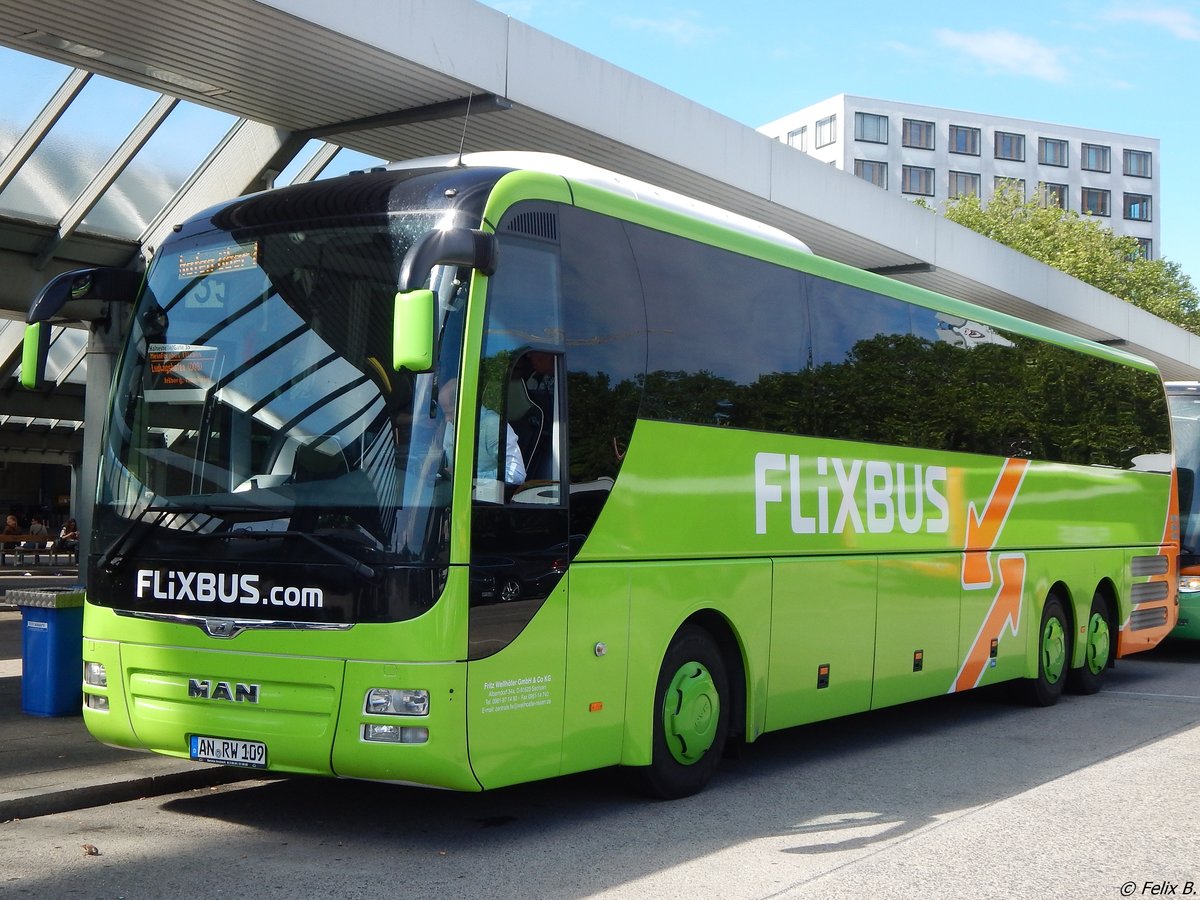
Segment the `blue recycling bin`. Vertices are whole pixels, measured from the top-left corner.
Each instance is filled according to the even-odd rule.
[[[58,593],[35,591],[9,591],[5,598],[19,606],[22,614],[22,711],[28,715],[45,716],[80,715],[82,710],[82,644],[83,592]]]

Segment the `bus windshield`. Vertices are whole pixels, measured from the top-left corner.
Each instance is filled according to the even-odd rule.
[[[135,540],[140,558],[195,556],[197,540],[221,538],[226,544],[271,544],[259,552],[283,563],[290,557],[352,568],[445,562],[444,521],[450,492],[441,474],[445,421],[436,401],[437,384],[458,376],[464,289],[451,282],[444,288],[439,366],[432,374],[396,373],[390,366],[393,305],[399,266],[412,241],[437,223],[434,213],[382,217],[377,223],[238,232],[210,231],[166,246],[150,270],[116,379],[92,546],[101,567],[111,570]]]

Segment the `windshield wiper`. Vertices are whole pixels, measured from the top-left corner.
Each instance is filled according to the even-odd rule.
[[[147,506],[135,517],[121,534],[102,554],[98,564],[109,575],[118,570],[149,533],[171,515],[188,515],[203,514],[216,515],[234,513],[261,513],[269,510],[222,504],[191,503],[177,506]],[[375,579],[376,570],[334,546],[329,541],[307,532],[291,530],[277,531],[254,531],[243,529],[215,532],[188,532],[189,536],[199,539],[246,539],[259,540],[296,537],[306,540],[349,569],[353,573],[367,579]],[[131,536],[149,513],[158,513],[157,518],[146,526],[135,538]]]
[[[107,547],[98,560],[98,567],[107,574],[112,574],[123,565],[127,557],[142,541],[146,535],[163,521],[173,510],[169,508],[151,506],[147,506],[132,519],[129,524],[116,539]],[[133,533],[151,511],[159,513],[157,518],[131,540]]]
[[[291,530],[277,531],[252,531],[244,529],[236,529],[228,531],[199,534],[195,536],[210,539],[233,539],[266,540],[278,538],[302,538],[318,548],[348,568],[355,574],[368,579],[374,579],[377,573],[374,569],[356,558],[332,545],[329,541],[307,532]]]

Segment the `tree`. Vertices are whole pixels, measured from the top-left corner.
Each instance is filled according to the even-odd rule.
[[[985,206],[977,195],[960,196],[947,202],[945,217],[965,226],[1195,333],[1200,335],[1200,296],[1191,280],[1175,262],[1145,259],[1135,238],[1119,237],[1092,216],[1041,205],[1038,199],[1024,200],[1021,191],[1000,187]]]

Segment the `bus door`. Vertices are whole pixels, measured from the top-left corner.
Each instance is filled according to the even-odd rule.
[[[564,380],[558,307],[558,247],[548,242],[509,238],[502,243],[503,263],[490,281],[474,417],[475,437],[471,519],[470,590],[468,629],[468,741],[473,770],[484,788],[557,775],[560,771],[565,685],[567,595],[566,569],[570,556],[565,468]]]

